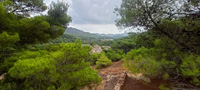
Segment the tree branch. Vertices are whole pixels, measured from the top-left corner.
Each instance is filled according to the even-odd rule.
[[[155,26],[155,30],[156,29],[166,36],[170,39],[174,41],[179,45],[183,47],[188,50],[189,50],[194,53],[196,53],[193,49],[183,43],[182,43],[178,40],[172,36],[168,33],[164,31],[164,30],[160,28],[158,23],[155,22],[151,15],[150,11],[148,10],[146,11],[148,16],[152,22]]]

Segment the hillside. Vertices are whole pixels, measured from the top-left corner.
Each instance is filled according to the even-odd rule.
[[[81,30],[71,27],[70,26],[67,30],[66,28],[65,34],[68,34],[80,37],[82,38],[83,37],[93,38],[102,39],[113,39],[120,38],[128,35],[126,33],[120,34],[105,34],[93,33],[85,32]]]
[[[115,38],[119,38],[124,37],[129,35],[127,33],[115,34],[103,34],[95,33],[96,35],[101,36],[106,36],[111,37],[117,39]]]
[[[85,32],[75,28],[69,27],[70,28],[66,29],[65,34],[70,34],[75,36],[84,37],[99,37],[96,35],[92,34],[88,32]]]

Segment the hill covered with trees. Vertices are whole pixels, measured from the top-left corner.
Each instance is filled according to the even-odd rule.
[[[88,37],[88,38],[92,37],[90,38],[94,37],[92,38],[105,39],[115,39],[120,38],[128,35],[126,33],[118,34],[107,34],[93,33],[85,32],[81,30],[74,28],[70,27],[66,29],[65,34],[69,34],[74,35],[80,37]]]
[[[74,28],[70,27],[66,29],[63,35],[55,39],[50,40],[49,42],[52,43],[59,43],[63,42],[65,43],[69,42],[73,42],[77,39],[79,39],[83,42],[81,43],[87,44],[91,44],[107,41],[113,41],[111,40],[126,36],[126,34],[102,34],[85,32],[81,30]]]

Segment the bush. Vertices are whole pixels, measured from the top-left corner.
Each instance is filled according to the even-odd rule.
[[[188,55],[186,55],[182,60],[182,64],[180,66],[181,72],[184,78],[188,78],[191,79],[190,82],[198,86],[200,85],[200,78],[199,80],[200,74],[200,56],[192,54]]]
[[[148,48],[142,47],[138,49],[133,49],[126,54],[123,60],[124,61],[124,65],[133,73],[142,73],[147,76],[154,77],[162,78],[165,80],[169,80],[173,79],[178,76],[180,80],[181,79],[184,83],[184,80],[189,80],[191,84],[198,86],[200,85],[200,78],[199,80],[200,74],[200,56],[195,54],[193,54],[186,52],[181,52],[180,50],[176,49],[173,48],[172,44],[168,45],[164,40],[157,39],[154,41],[154,45],[156,45],[152,48]]]
[[[97,61],[96,64],[96,68],[98,69],[103,68],[108,66],[113,62],[111,60],[107,58],[107,57],[103,52],[100,57]]]
[[[107,50],[103,50],[106,52],[106,57],[107,55],[108,59],[112,60],[114,62],[121,60],[124,54],[122,50],[117,50],[117,52],[113,50],[111,48]]]
[[[96,53],[91,53],[89,57],[86,61],[86,62],[90,62],[91,65],[96,65],[96,62],[97,60],[100,56],[100,54]]]
[[[80,41],[75,42],[77,43],[71,43],[63,44],[65,43],[57,44],[59,46],[53,46],[52,49],[43,50],[37,51],[27,51],[21,52],[15,57],[10,58],[10,60],[9,60],[12,64],[10,69],[9,69],[5,79],[0,82],[0,89],[3,90],[35,90],[39,89],[44,90],[51,89],[66,90],[79,89],[79,88],[89,84],[95,84],[101,81],[101,79],[98,75],[98,72],[94,70],[91,68],[89,63],[84,61],[88,58],[89,54],[90,48],[86,46],[82,46]],[[9,61],[4,63],[9,64]],[[12,62],[12,61],[16,61],[17,62]]]
[[[126,58],[124,61],[125,61],[124,63],[127,68],[133,73],[143,73],[144,75],[153,76],[157,75],[160,71],[159,66],[160,68],[160,63],[156,62],[157,61],[146,52],[150,52],[150,50],[146,48],[142,47],[143,48],[137,49],[139,50],[133,49],[129,52],[127,53]]]

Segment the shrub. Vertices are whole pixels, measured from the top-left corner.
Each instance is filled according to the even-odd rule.
[[[95,84],[101,81],[101,79],[98,75],[98,74],[99,73],[91,68],[89,63],[84,61],[88,58],[90,48],[86,46],[82,46],[80,41],[76,41],[78,42],[63,44],[65,43],[57,44],[56,49],[52,49],[36,51],[28,51],[20,52],[16,59],[15,57],[9,58],[17,61],[13,63],[15,64],[14,65],[10,65],[11,67],[8,72],[5,78],[5,79],[0,82],[0,89],[3,90],[33,90],[38,89],[45,90],[49,89],[68,90],[76,90],[83,86],[90,84]],[[5,62],[8,63],[10,62]],[[18,86],[20,87],[15,87]]]
[[[106,57],[107,55],[108,59],[112,60],[114,62],[121,60],[124,54],[122,50],[117,50],[117,52],[111,49],[107,49],[109,50],[104,50],[106,53]]]
[[[160,68],[160,63],[158,62],[152,57],[147,52],[151,51],[150,50],[143,47],[139,49],[138,50],[134,49],[127,53],[124,65],[133,73],[143,73],[145,75],[152,76],[156,76],[160,71],[159,66]]]
[[[97,61],[96,64],[96,68],[98,69],[103,68],[108,66],[113,62],[111,60],[107,58],[107,57],[103,52],[100,57]]]
[[[168,45],[167,43],[162,41],[162,40],[157,39],[154,43],[155,47],[151,48],[148,48],[142,47],[138,49],[133,49],[126,54],[123,60],[124,60],[124,65],[133,73],[142,73],[147,76],[162,78],[165,80],[169,80],[173,79],[178,76],[180,80],[181,79],[184,83],[184,80],[191,81],[189,82],[193,85],[199,86],[200,84],[200,78],[199,80],[200,74],[200,56],[195,54],[190,53],[181,51],[177,49],[174,49],[173,51],[173,47]]]
[[[191,79],[190,82],[198,86],[200,85],[200,78],[199,80],[200,74],[200,56],[192,54],[185,56],[182,60],[182,64],[180,66],[181,72],[184,78],[189,78]]]
[[[95,53],[91,53],[89,57],[86,61],[86,62],[90,62],[91,65],[96,65],[96,62],[100,55],[101,54]]]

